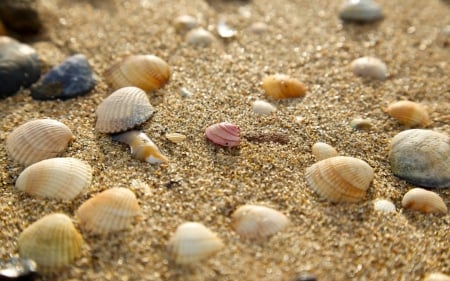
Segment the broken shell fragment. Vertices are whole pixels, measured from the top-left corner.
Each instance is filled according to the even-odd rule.
[[[384,213],[394,212],[396,211],[396,207],[395,206],[391,201],[384,199],[378,199],[373,202],[374,208],[377,211],[386,212]]]
[[[237,126],[228,122],[222,122],[220,123],[214,124],[205,129],[205,134],[207,139],[216,144],[227,147],[232,147],[240,145],[240,128]]]
[[[228,25],[224,19],[220,19],[218,22],[217,27],[217,32],[221,38],[231,38],[237,35],[237,31],[233,29]]]
[[[426,190],[421,188],[413,188],[407,192],[404,196],[402,200],[402,206],[410,209],[419,211],[425,213],[447,213],[447,207],[444,202],[442,198],[437,194],[431,191]]]
[[[354,74],[361,77],[365,78],[382,80],[386,79],[387,75],[387,67],[380,59],[372,57],[362,57],[354,60],[351,64],[351,68]]]
[[[255,100],[253,103],[252,107],[254,112],[258,114],[263,114],[261,115],[269,114],[275,111],[276,111],[276,107],[270,103],[266,101],[262,100]]]
[[[178,133],[166,133],[165,136],[168,140],[174,143],[179,143],[185,140],[186,138],[186,136],[182,134]]]
[[[322,160],[333,157],[338,156],[338,153],[335,148],[330,145],[327,144],[322,142],[316,142],[312,147],[312,153],[319,161]]]
[[[402,124],[409,127],[420,126],[424,127],[430,124],[429,116],[424,106],[418,103],[410,101],[404,100],[405,101],[400,101],[393,103],[389,105],[386,111],[390,116],[395,118]]]
[[[265,91],[266,95],[272,98],[277,99],[292,98],[303,97],[306,93],[306,89],[305,85],[296,79],[295,79],[283,74],[277,74],[273,75],[267,76],[262,80],[262,86]]]

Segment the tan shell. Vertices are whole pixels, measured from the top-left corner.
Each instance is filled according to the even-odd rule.
[[[353,129],[358,130],[370,130],[372,127],[372,120],[368,119],[358,118],[354,118],[356,119],[351,120],[350,125]]]
[[[65,151],[69,143],[74,137],[70,129],[65,125],[57,120],[49,119],[39,119],[30,121],[16,128],[6,139],[6,148],[10,156],[16,161],[23,165],[27,166],[42,160],[58,156]]]
[[[210,256],[221,250],[224,246],[221,240],[217,235],[200,223],[194,222],[187,222],[180,225],[168,243],[168,252],[171,258],[178,264],[188,264],[197,262]]]
[[[55,213],[46,216],[33,223],[24,230],[19,237],[18,241],[19,253],[22,258],[29,258],[35,261],[38,265],[38,270],[43,273],[55,271],[61,267],[68,265],[77,258],[81,254],[83,242],[82,236],[75,228],[71,220],[67,215],[59,213]]]
[[[330,145],[327,144],[322,142],[316,142],[312,147],[312,153],[319,161],[322,160],[333,157],[338,156],[338,153],[335,148]]]
[[[235,211],[232,215],[232,225],[234,230],[243,238],[250,238],[263,239],[273,235],[282,230],[288,225],[289,221],[285,215],[278,211],[264,206],[252,205],[244,205],[235,210]]]
[[[305,176],[309,186],[323,197],[332,202],[355,202],[359,201],[363,198],[373,179],[374,175],[373,169],[364,161],[353,157],[337,156],[323,160],[322,160],[307,168]]]
[[[140,214],[141,210],[135,195],[132,191],[126,188],[117,188],[119,187],[106,190],[100,193],[88,200],[79,207],[76,213],[82,227],[83,228],[93,233],[108,233],[122,230],[128,227],[136,216]]]
[[[62,199],[67,200],[72,199],[79,195],[82,191],[90,186],[92,178],[92,170],[89,164],[75,158],[66,157],[68,158],[54,158],[43,160],[28,167],[20,174],[15,184],[16,188],[34,196]]]
[[[105,77],[112,86],[114,90],[124,87],[131,86],[137,87],[147,92],[161,88],[166,84],[170,77],[170,68],[166,61],[154,55],[133,55],[114,65],[106,72]]]
[[[404,100],[405,101],[400,101],[393,103],[389,105],[386,111],[390,116],[395,118],[402,124],[409,127],[420,126],[425,127],[429,125],[430,121],[429,116],[424,106],[418,103],[410,101]]]
[[[276,74],[274,75],[266,76],[262,82],[262,86],[265,91],[267,96],[277,99],[292,98],[303,97],[306,93],[307,90],[304,84],[297,80],[286,75],[280,74]]]
[[[163,155],[159,149],[150,139],[145,133],[138,131],[133,130],[113,136],[112,139],[129,145],[131,150],[131,153],[133,158],[153,164],[158,164],[167,162],[170,160],[164,155]]]
[[[424,281],[450,281],[450,276],[439,272],[437,272],[433,273],[427,274],[423,280]]]
[[[425,213],[447,213],[448,209],[443,200],[439,195],[431,191],[426,190],[421,188],[413,188],[407,192],[404,196],[402,200],[402,206],[410,209],[419,211]]]
[[[165,136],[168,140],[174,143],[179,143],[185,140],[187,136],[179,133],[166,133]]]
[[[125,131],[143,123],[150,118],[154,111],[153,107],[150,103],[146,93],[141,89],[134,87],[125,87],[116,91],[106,98],[99,106],[96,111],[97,118],[96,125],[96,130],[103,133],[116,133]]]

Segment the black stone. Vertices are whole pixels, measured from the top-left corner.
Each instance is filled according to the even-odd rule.
[[[21,33],[37,33],[42,27],[42,23],[39,17],[36,7],[36,0],[0,0],[0,17],[8,29]]]

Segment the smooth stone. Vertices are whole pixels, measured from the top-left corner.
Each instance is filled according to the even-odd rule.
[[[383,17],[381,9],[378,4],[371,0],[347,0],[342,6],[338,16],[344,21],[365,22],[370,22],[375,21]]]
[[[7,280],[13,280],[30,281],[34,280],[38,276],[37,271],[37,265],[34,261],[30,259],[16,258],[12,258],[7,261],[0,261],[0,281]]]
[[[36,0],[0,0],[0,17],[7,28],[16,31],[20,33],[37,33],[42,27],[42,23],[40,19],[36,8],[37,8]]]
[[[41,100],[64,99],[74,98],[74,97],[88,93],[95,86],[95,82],[92,70],[85,56],[81,54],[77,54],[70,57],[62,63],[54,68],[44,76],[43,80],[32,87],[31,91],[31,95],[34,99]]]
[[[399,133],[392,139],[389,148],[389,159],[392,172],[397,176],[404,179],[408,182],[419,186],[431,188],[446,188],[450,187],[450,138],[445,134],[429,130],[421,129],[411,129]]]
[[[215,40],[215,38],[213,34],[203,28],[197,28],[190,30],[186,35],[186,40],[189,44],[193,45],[204,46],[208,46],[212,44]]]
[[[356,59],[351,62],[351,68],[353,72],[356,76],[362,77],[368,79],[373,79],[382,80],[386,79],[387,75],[387,68],[386,64],[379,59],[374,57],[370,57],[366,56],[367,57],[361,57]]]

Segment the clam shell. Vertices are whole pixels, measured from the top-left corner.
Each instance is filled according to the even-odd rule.
[[[124,87],[131,86],[137,87],[147,92],[161,88],[167,83],[170,77],[170,69],[168,63],[159,57],[152,55],[133,55],[114,65],[106,72],[105,77],[112,86],[114,90]]]
[[[264,206],[252,205],[244,205],[235,210],[235,211],[232,215],[232,225],[235,231],[243,238],[250,238],[263,239],[273,235],[282,230],[288,225],[289,220],[285,215],[278,211]]]
[[[392,212],[396,212],[396,208],[394,204],[390,201],[385,199],[378,199],[373,202],[374,208],[377,211],[379,211],[387,213]]]
[[[205,129],[205,134],[207,139],[216,144],[227,147],[232,147],[240,145],[240,131],[239,127],[233,124],[226,122],[222,122],[220,123],[214,124]]]
[[[387,75],[387,67],[380,59],[373,57],[362,57],[354,60],[351,64],[351,68],[354,74],[361,77],[365,78],[382,80],[386,79]]]
[[[214,254],[219,251],[224,247],[223,243],[219,237],[209,229],[204,226],[203,224],[195,222],[187,222],[180,225],[168,243],[168,252],[170,257],[178,264],[189,264],[198,262]]]
[[[413,188],[407,192],[404,196],[402,200],[402,206],[410,209],[419,211],[425,213],[447,213],[448,209],[443,200],[439,195],[431,191],[426,190],[421,188]]]
[[[393,103],[389,105],[386,111],[390,116],[395,118],[401,123],[409,127],[420,126],[426,126],[430,124],[429,116],[424,106],[418,103],[410,101],[404,100],[405,101],[400,101]]]
[[[264,115],[265,114],[269,114],[275,111],[276,111],[276,107],[270,103],[266,101],[262,100],[255,100],[253,103],[252,108],[255,113]]]
[[[307,168],[305,176],[309,186],[323,197],[332,202],[355,202],[359,201],[363,198],[373,179],[374,175],[373,169],[364,161],[353,157],[337,156],[323,160],[322,160]]]
[[[56,213],[46,216],[33,223],[24,230],[19,237],[18,242],[19,252],[21,257],[33,259],[38,265],[38,271],[43,272],[49,272],[54,271],[61,267],[68,265],[80,255],[82,250],[83,240],[79,232],[76,230],[69,217],[64,214]]]
[[[79,220],[81,227],[93,233],[108,233],[122,230],[130,226],[133,220],[141,211],[135,195],[132,191],[126,188],[111,188],[100,193],[85,202],[77,209],[76,214]]]
[[[383,17],[381,9],[377,3],[372,0],[346,0],[342,6],[338,16],[345,21],[368,22],[375,21]]]
[[[333,157],[338,156],[338,153],[335,148],[330,145],[327,144],[322,142],[316,142],[312,147],[312,153],[319,161],[322,160]]]
[[[6,142],[6,148],[10,156],[16,161],[23,165],[27,166],[42,160],[58,156],[67,148],[69,143],[74,137],[70,129],[65,125],[57,120],[49,119],[39,119],[30,121],[16,128],[12,133],[8,135]]]
[[[90,186],[92,178],[92,170],[89,164],[75,158],[68,158],[53,158],[40,161],[26,168],[19,176],[15,184],[16,188],[34,196],[61,199],[67,200],[72,199],[79,195],[82,191]]]
[[[270,97],[275,99],[294,98],[301,97],[305,96],[307,90],[304,84],[297,80],[286,75],[282,74],[277,74],[273,75],[267,76],[262,80],[262,86],[265,91],[266,95]]]
[[[203,28],[197,28],[190,30],[186,35],[186,40],[188,44],[194,45],[201,46],[205,47],[210,45],[216,40],[213,34]]]
[[[97,118],[96,125],[96,130],[103,133],[116,133],[125,131],[143,123],[150,118],[154,111],[153,107],[150,103],[146,93],[141,89],[134,87],[125,87],[116,91],[106,98],[99,106],[96,111]]]
[[[167,139],[174,143],[179,143],[185,140],[187,136],[179,133],[166,133],[165,136]]]

